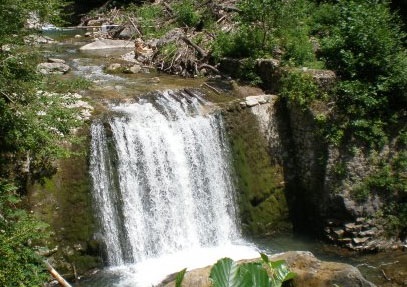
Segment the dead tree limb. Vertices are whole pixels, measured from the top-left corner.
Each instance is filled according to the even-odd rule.
[[[64,287],[72,287],[55,269],[46,261],[44,261],[45,265],[46,265],[47,269],[50,273],[58,282],[58,283]]]
[[[128,18],[129,22],[130,22],[136,31],[139,36],[141,37],[143,36],[142,34],[135,23],[134,22],[129,16]]]
[[[194,48],[202,58],[206,58],[208,55],[206,51],[205,51],[200,47],[187,38],[188,37],[183,36],[179,38],[182,40],[188,45]]]
[[[211,65],[204,63],[200,65],[199,69],[206,68],[210,69],[211,70],[217,74],[220,74],[220,71],[215,67]]]

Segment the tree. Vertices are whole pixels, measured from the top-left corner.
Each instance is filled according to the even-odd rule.
[[[39,90],[43,83],[42,77],[36,73],[37,55],[32,47],[27,47],[24,42],[24,37],[29,33],[35,33],[26,29],[26,21],[32,15],[33,11],[43,20],[50,21],[58,18],[58,8],[62,6],[60,0],[1,0],[0,5],[0,16],[2,20],[0,24],[0,285],[6,287],[21,286],[41,286],[47,277],[40,258],[34,251],[34,246],[45,237],[45,225],[28,214],[21,208],[20,199],[23,190],[22,186],[21,162],[27,163],[25,175],[32,174],[43,176],[51,171],[53,160],[66,152],[60,142],[66,142],[70,137],[72,128],[76,127],[79,123],[76,117],[76,111],[66,108],[71,100],[54,94]]]

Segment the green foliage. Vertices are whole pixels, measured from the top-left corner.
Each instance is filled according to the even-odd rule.
[[[11,34],[0,39],[0,44],[9,45],[7,49],[0,49],[0,170],[3,171],[4,165],[11,165],[4,155],[12,153],[17,160],[31,158],[30,171],[38,175],[47,174],[47,170],[52,170],[52,160],[67,153],[61,145],[61,141],[68,141],[73,128],[79,126],[76,109],[68,109],[67,105],[72,104],[73,100],[59,95],[36,91],[40,87],[49,89],[50,85],[43,85],[42,78],[35,70],[39,58],[33,49],[19,44],[23,42],[18,33],[24,34],[24,22],[29,12],[33,9],[41,15],[48,12],[51,16],[57,14],[47,11],[56,5],[57,1],[51,1],[48,6],[41,1],[7,1],[2,1],[2,14],[4,8],[9,17],[0,24],[1,33],[3,26],[11,25],[18,30],[8,31],[6,26],[4,30]],[[8,174],[1,173],[3,177]],[[12,25],[18,22],[17,26]]]
[[[160,23],[160,19],[163,15],[163,8],[159,5],[151,5],[145,4],[141,6],[133,4],[126,8],[126,12],[133,13],[137,16],[138,20],[138,25],[140,30],[145,38],[148,39],[162,36],[162,35],[172,27],[169,26],[161,25],[157,25],[157,23]]]
[[[40,258],[34,251],[31,245],[47,237],[47,233],[45,232],[46,226],[29,215],[23,210],[17,207],[20,201],[19,197],[15,192],[16,188],[10,184],[0,181],[0,275],[0,285],[6,287],[15,287],[13,286],[26,287],[43,286],[42,284],[48,277]]]
[[[337,117],[335,125],[344,130],[344,135],[354,139],[370,147],[381,147],[387,141],[386,132],[393,122],[403,121],[403,110],[407,103],[406,89],[407,85],[407,61],[406,52],[403,46],[405,36],[398,24],[398,20],[390,11],[387,2],[371,0],[362,2],[349,0],[347,1],[340,1],[336,4],[324,4],[317,14],[316,20],[320,22],[318,27],[321,40],[321,55],[326,61],[327,67],[336,71],[342,80],[338,83],[335,100]],[[331,18],[328,17],[328,11],[331,12]]]
[[[322,93],[314,82],[312,76],[303,71],[289,70],[282,75],[281,82],[282,89],[281,90],[281,95],[288,100],[288,104],[295,104],[299,106],[304,109],[308,108],[312,102],[318,98],[321,98],[320,94]]]
[[[202,20],[202,16],[197,10],[197,9],[194,4],[197,1],[191,0],[183,0],[173,5],[174,13],[175,13],[178,24],[182,26],[195,27],[199,26],[198,25]]]
[[[211,279],[214,287],[238,287],[236,286],[245,287],[278,287],[282,286],[282,283],[294,278],[295,274],[289,271],[285,262],[283,261],[271,262],[266,255],[262,254],[261,255],[263,262],[252,262],[239,264],[228,258],[219,259],[216,264],[212,267],[209,278]],[[266,265],[267,269],[263,266]]]
[[[26,20],[35,10],[43,20],[54,22],[60,20],[59,15],[60,8],[64,7],[64,2],[61,0],[50,0],[46,1],[36,0],[2,0],[0,3],[0,16],[2,20],[0,24],[0,47],[5,44],[14,43],[22,43],[22,38],[17,36],[28,34],[25,28]]]
[[[81,77],[69,78],[64,77],[60,75],[48,75],[43,81],[41,89],[57,93],[77,92],[88,89],[92,84],[92,82],[86,79]]]

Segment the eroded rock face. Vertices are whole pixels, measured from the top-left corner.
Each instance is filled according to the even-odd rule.
[[[349,287],[374,287],[375,285],[365,279],[357,268],[347,264],[334,262],[329,262],[318,260],[312,253],[304,251],[291,251],[270,257],[271,261],[285,260],[293,272],[298,275],[292,280],[292,286],[305,287],[330,287],[334,286]],[[211,266],[193,270],[186,273],[182,286],[187,287],[210,287],[211,283],[209,277]],[[170,275],[158,287],[171,287],[175,286],[175,275]],[[248,262],[254,260],[241,260],[240,263]]]

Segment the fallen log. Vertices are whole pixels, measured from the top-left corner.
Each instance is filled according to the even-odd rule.
[[[55,269],[46,261],[44,261],[45,266],[46,264],[47,269],[50,273],[58,282],[61,286],[66,287],[72,287]]]

